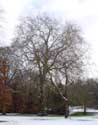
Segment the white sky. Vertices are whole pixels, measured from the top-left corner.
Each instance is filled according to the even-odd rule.
[[[8,39],[10,38],[13,32],[14,27],[17,22],[19,16],[23,14],[35,14],[41,12],[46,12],[53,15],[58,17],[63,20],[64,19],[73,21],[79,25],[81,27],[84,34],[86,40],[91,46],[92,50],[91,55],[92,55],[92,59],[90,63],[94,63],[94,64],[93,68],[90,69],[90,73],[92,71],[95,77],[96,76],[98,75],[97,71],[98,73],[98,0],[0,0],[0,2],[4,8],[5,10],[6,15],[5,17],[7,21],[6,27],[7,29],[5,35],[6,33],[6,37],[7,41],[9,41]],[[11,43],[9,42],[4,43],[7,45]]]

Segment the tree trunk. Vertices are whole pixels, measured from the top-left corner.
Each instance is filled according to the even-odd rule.
[[[44,100],[44,88],[45,78],[44,77],[40,77],[40,97],[39,101],[40,111],[40,115],[45,115],[45,110],[44,112],[45,107]]]
[[[43,112],[44,108],[44,101],[43,88],[43,84],[41,84],[40,87],[40,112]]]
[[[61,97],[64,101],[65,105],[65,117],[66,119],[69,115],[69,106],[67,92],[67,83],[66,85],[67,81],[66,80],[65,87],[65,96],[63,96],[63,92],[62,94],[59,89],[55,84],[53,81],[52,77],[52,75],[50,79],[53,86],[54,86]]]
[[[83,114],[86,115],[87,113],[86,109],[86,105],[83,105],[84,110]]]
[[[68,100],[65,100],[65,117],[66,119],[69,115],[69,105]],[[66,86],[65,95],[66,99],[68,99],[67,92],[67,88]]]
[[[4,104],[2,107],[2,115],[6,115],[6,106]]]
[[[68,96],[67,90],[68,80],[67,71],[65,69],[66,74],[65,75],[66,79],[65,86],[65,96],[67,100],[65,102],[65,117],[66,119],[69,115],[69,109]]]
[[[68,118],[69,114],[69,105],[67,101],[65,103],[65,118]]]

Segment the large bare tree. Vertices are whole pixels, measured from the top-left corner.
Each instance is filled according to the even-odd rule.
[[[14,47],[15,53],[22,61],[23,67],[34,70],[34,71],[38,72],[39,76],[39,80],[40,96],[39,94],[40,102],[40,111],[43,112],[45,107],[44,102],[44,91],[45,87],[44,87],[47,81],[47,79],[50,79],[52,84],[54,85],[61,96],[64,100],[64,102],[67,98],[67,94],[65,94],[65,98],[63,95],[59,90],[56,85],[54,81],[55,77],[54,78],[56,72],[60,72],[57,74],[61,74],[58,76],[61,77],[63,82],[65,78],[65,85],[66,87],[72,75],[72,72],[77,72],[77,69],[81,69],[82,63],[83,61],[81,60],[82,56],[83,53],[81,53],[83,48],[83,39],[80,32],[79,28],[75,25],[73,24],[67,23],[64,25],[60,24],[57,20],[44,15],[45,16],[30,17],[26,17],[22,22],[17,28],[17,32],[12,46]]]

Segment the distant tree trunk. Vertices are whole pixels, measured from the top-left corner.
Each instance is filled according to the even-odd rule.
[[[69,115],[69,104],[68,100],[66,100],[65,103],[65,117],[66,119]],[[67,99],[68,99],[67,92],[67,88],[66,91],[65,95],[66,99]]]
[[[6,107],[7,106],[3,105],[2,110],[2,115],[6,115]]]
[[[68,118],[69,114],[69,105],[67,100],[65,103],[65,118]]]
[[[44,79],[42,75],[40,78],[40,86],[39,84],[40,88],[40,97],[39,101],[40,109],[40,113],[44,113],[44,106],[45,108],[44,101],[44,89],[45,77]]]
[[[33,106],[32,98],[32,94],[33,93],[29,92],[28,100],[27,107],[27,112],[32,113],[32,104]]]
[[[65,117],[66,119],[69,115],[69,108],[68,97],[67,88],[68,80],[67,71],[65,70],[66,81],[65,84],[65,96],[67,100],[65,102]]]
[[[16,106],[17,108],[17,102],[16,104],[17,100],[17,94],[14,92],[12,96],[14,97],[12,97],[13,99],[13,112],[16,113],[17,111]],[[16,90],[15,89],[15,91],[16,91]]]
[[[87,113],[86,105],[84,104],[83,106],[84,110],[83,114],[86,115]]]

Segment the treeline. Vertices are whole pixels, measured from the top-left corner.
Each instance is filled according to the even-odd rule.
[[[67,117],[69,113],[69,105],[83,105],[86,112],[86,106],[97,106],[97,102],[94,95],[94,85],[96,89],[97,83],[93,80],[83,80],[83,74],[85,67],[86,58],[85,57],[87,50],[85,41],[81,33],[80,27],[75,24],[69,23],[62,24],[57,20],[53,18],[49,17],[45,15],[40,16],[32,17],[32,16],[22,19],[20,24],[17,26],[15,34],[13,40],[12,45],[9,47],[1,48],[0,51],[1,56],[9,61],[9,66],[8,79],[5,84],[11,88],[12,98],[12,104],[10,108],[11,112],[33,113],[37,113],[44,114],[45,112],[52,113],[61,113],[59,114],[65,113],[65,117]],[[88,86],[88,81],[92,82]],[[96,94],[97,96],[97,91]]]
[[[32,72],[28,70],[21,72],[17,70],[17,72],[12,80],[7,85],[10,89],[11,90],[10,93],[3,93],[3,96],[7,97],[2,99],[4,99],[5,100],[0,100],[0,105],[2,102],[3,101],[5,105],[6,112],[25,113],[32,113],[34,114],[39,113],[40,109],[40,99],[39,94],[40,96],[39,83],[39,75],[36,73]],[[68,85],[67,89],[68,89],[67,91],[69,103],[70,106],[83,106],[84,110],[85,110],[86,107],[95,108],[97,109],[98,107],[98,80],[96,79],[88,79],[84,81],[80,80],[79,79],[76,83]],[[59,93],[56,89],[51,83],[47,78],[47,80],[44,89],[44,100],[45,110],[47,113],[56,114],[64,114],[65,112],[65,104]],[[65,85],[60,82],[56,83],[56,84],[60,91],[60,92],[64,94],[64,91]],[[2,106],[0,109],[2,112]],[[6,89],[5,87],[1,89]],[[12,94],[12,98],[11,100],[11,96]]]

